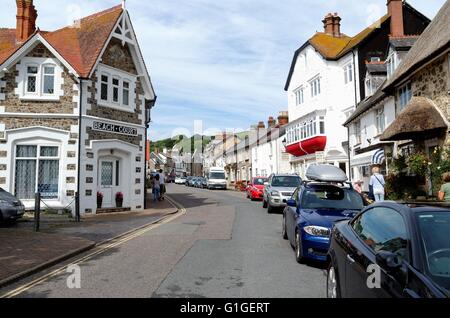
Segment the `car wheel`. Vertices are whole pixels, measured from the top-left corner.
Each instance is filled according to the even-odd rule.
[[[251,198],[248,192],[247,193],[247,199],[250,199]]]
[[[304,262],[304,258],[303,253],[301,240],[299,231],[297,229],[295,236],[295,250],[296,260],[299,264],[303,264]]]
[[[288,240],[287,230],[286,225],[286,217],[285,213],[283,213],[283,217],[282,232],[282,236],[284,240]]]
[[[267,208],[268,206],[268,205],[267,201],[263,199],[263,208]]]
[[[335,268],[332,262],[327,273],[327,298],[341,298],[340,293],[340,287],[338,277],[338,275]]]
[[[268,212],[267,210],[268,214],[272,214],[274,210],[274,209],[269,203],[268,206]]]

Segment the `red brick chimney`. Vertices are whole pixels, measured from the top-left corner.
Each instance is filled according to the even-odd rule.
[[[336,37],[341,37],[341,17],[337,14],[339,13],[334,13],[333,18],[333,36]]]
[[[280,127],[285,125],[289,123],[289,116],[287,111],[282,111],[281,113],[280,111],[278,118],[278,122]]]
[[[334,17],[332,13],[328,13],[330,14],[327,14],[322,22],[324,23],[324,31],[326,34],[333,35],[334,33]]]
[[[331,35],[334,37],[341,37],[341,23],[340,25],[341,20],[342,20],[338,14],[339,13],[330,13],[328,14],[327,14],[322,22],[324,23],[324,32],[329,35]]]
[[[388,8],[388,14],[390,15],[391,19],[391,26],[390,31],[392,37],[400,37],[404,36],[404,30],[403,7],[403,0],[388,0],[387,4]]]
[[[17,7],[16,26],[16,40],[19,44],[25,41],[36,31],[36,26],[37,12],[33,4],[33,0],[16,0]]]

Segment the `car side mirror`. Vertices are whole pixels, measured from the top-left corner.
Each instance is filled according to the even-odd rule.
[[[376,256],[376,262],[378,266],[379,266],[383,269],[390,274],[394,274],[394,273],[398,272],[398,270],[402,268],[403,263],[402,261],[397,254],[391,252],[385,251],[380,251]]]
[[[292,207],[297,207],[297,202],[295,200],[291,199],[287,200],[286,201],[287,206]]]

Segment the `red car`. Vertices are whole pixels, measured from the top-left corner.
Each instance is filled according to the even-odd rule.
[[[254,200],[262,200],[263,198],[263,194],[264,184],[269,181],[267,177],[256,177],[254,178],[253,178],[251,183],[247,186],[247,198],[249,198],[253,201]]]

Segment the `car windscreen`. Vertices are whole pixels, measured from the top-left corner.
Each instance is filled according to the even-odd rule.
[[[322,186],[318,187],[307,188],[303,194],[301,205],[302,209],[328,209],[351,210],[362,210],[364,207],[363,197],[353,189],[345,189],[333,186]]]
[[[418,213],[416,219],[418,223],[422,247],[426,258],[427,272],[436,283],[450,292],[450,212],[439,212]]]
[[[221,180],[225,179],[225,174],[221,172],[211,172],[209,178],[212,179],[223,179]]]
[[[264,185],[264,183],[265,183],[269,180],[266,178],[256,178],[253,180],[253,184],[256,185]]]
[[[286,187],[295,188],[301,185],[301,178],[297,176],[274,176],[272,180],[272,187]]]

